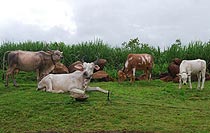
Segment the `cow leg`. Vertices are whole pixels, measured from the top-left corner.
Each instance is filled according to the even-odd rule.
[[[202,81],[201,90],[203,90],[205,81],[205,71],[207,70],[201,72],[202,77]]]
[[[136,68],[133,68],[132,71],[133,72],[131,78],[130,82],[132,83],[135,82],[135,76]]]
[[[146,77],[145,77],[147,81],[149,79],[148,72],[148,70],[145,70],[144,72]]]
[[[14,70],[12,74],[13,84],[14,86],[18,87],[15,77],[15,73]]]
[[[49,92],[53,92],[52,81],[51,79],[46,80],[48,81],[44,81],[46,85],[46,91]]]
[[[86,89],[86,91],[97,91],[108,94],[110,92],[99,87],[89,87],[89,85]]]
[[[47,92],[58,93],[64,93],[64,91],[62,90],[47,90]]]
[[[180,76],[179,78],[179,89],[181,89],[182,85],[182,81]]]
[[[200,71],[197,75],[198,81],[197,89],[200,89],[200,85],[201,77],[201,73]]]
[[[40,80],[40,73],[39,69],[36,69],[37,81],[38,83]]]
[[[149,71],[149,79],[151,82],[152,76],[152,69],[147,70]]]
[[[70,93],[85,94],[85,91],[75,88],[74,88],[72,89],[71,89]]]
[[[97,91],[107,94],[107,99],[109,102],[110,98],[110,92],[99,87],[89,87],[89,85],[86,89],[86,91]]]
[[[191,76],[190,74],[188,77],[188,79],[190,87],[190,89],[192,89]]]
[[[8,82],[9,74],[6,74],[6,78],[5,87],[8,86]]]
[[[47,80],[44,79],[42,80],[38,83],[37,91],[38,90],[45,90],[46,91],[47,86],[45,81]]]
[[[12,75],[12,78],[14,78],[14,72],[16,65],[15,65],[11,67],[7,70],[6,75],[6,79],[5,86],[8,86],[9,82],[9,75]],[[13,79],[13,81],[14,81],[14,80]]]

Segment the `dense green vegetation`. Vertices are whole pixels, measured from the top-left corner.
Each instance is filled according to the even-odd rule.
[[[204,91],[195,90],[197,83],[193,82],[193,89],[191,90],[185,85],[180,91],[178,88],[178,84],[170,82],[166,83],[159,80],[145,81],[137,81],[133,84],[131,84],[127,81],[120,84],[116,82],[92,82],[89,86],[97,86],[111,91],[111,101],[107,102],[107,96],[101,93],[95,92],[88,93],[89,99],[84,102],[77,102],[68,95],[70,94],[55,94],[36,90],[37,85],[35,75],[34,73],[27,73],[21,72],[17,77],[20,87],[16,88],[11,85],[7,88],[4,87],[2,79],[0,85],[0,132],[80,132],[88,132],[93,131],[97,132],[102,131],[131,131],[182,132],[192,133],[199,132],[210,132],[210,81],[206,81]]]
[[[138,38],[135,38],[123,43],[121,47],[112,47],[100,40],[79,43],[77,44],[65,44],[61,42],[60,43],[54,42],[50,43],[38,42],[32,42],[28,41],[28,42],[17,43],[5,42],[0,45],[0,62],[2,62],[4,52],[14,50],[27,50],[34,51],[43,50],[45,51],[49,49],[58,49],[64,52],[64,59],[61,61],[68,66],[75,61],[80,60],[84,57],[85,61],[89,62],[94,61],[97,57],[107,59],[108,62],[106,66],[106,70],[112,77],[116,77],[117,70],[121,69],[125,61],[128,54],[131,53],[148,53],[153,55],[155,60],[155,66],[153,70],[153,77],[158,76],[160,72],[166,72],[168,64],[173,58],[188,59],[193,59],[200,58],[206,60],[208,65],[210,61],[210,53],[209,55],[210,47],[210,42],[200,42],[202,41],[191,42],[187,45],[181,44],[180,40],[176,40],[176,42],[170,46],[162,50],[158,46],[154,47],[144,43],[139,42]],[[209,64],[208,67],[209,69]]]

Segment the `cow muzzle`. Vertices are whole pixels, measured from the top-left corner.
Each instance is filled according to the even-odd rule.
[[[92,75],[89,75],[88,72],[84,72],[84,78],[87,79],[91,79],[92,77]]]
[[[185,83],[184,81],[183,85],[187,85],[186,81]]]

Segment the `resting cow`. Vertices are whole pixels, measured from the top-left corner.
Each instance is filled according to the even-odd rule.
[[[56,74],[62,74],[69,73],[68,68],[62,63],[58,62],[57,64],[56,62],[54,69],[49,73]]]
[[[206,62],[205,60],[198,59],[194,60],[183,60],[180,65],[180,73],[178,74],[179,78],[179,89],[181,88],[182,84],[183,81],[183,84],[187,84],[187,78],[189,83],[191,90],[192,88],[191,79],[191,75],[197,75],[198,79],[198,84],[197,89],[199,89],[199,87],[202,90],[204,87],[205,78],[206,68]],[[201,76],[202,78],[202,83],[201,88],[200,87]]]
[[[136,70],[144,70],[145,76],[146,74],[146,79],[151,79],[151,73],[153,65],[153,57],[149,54],[129,54],[126,61],[123,69],[118,71],[118,80],[119,82],[124,80],[127,78],[125,77],[130,77],[130,81],[131,83],[135,81],[135,74]]]
[[[94,69],[98,69],[100,68],[99,66],[94,64],[95,63],[87,63],[85,62],[82,64],[75,65],[75,69],[80,69],[72,73],[66,74],[50,74],[43,78],[38,84],[38,90],[44,90],[49,92],[58,93],[70,92],[71,94],[74,93],[84,95],[86,91],[99,91],[104,93],[109,94],[109,92],[98,87],[89,87],[88,85],[92,77]],[[79,71],[79,70],[83,69],[83,71]]]
[[[79,64],[79,63],[80,65],[84,63],[80,61],[77,61],[68,66],[68,71],[69,71],[69,73],[72,73],[75,72],[76,70],[79,70],[78,68],[74,67]],[[82,70],[80,70],[81,72]],[[80,69],[81,69],[81,68]]]
[[[58,50],[54,50],[46,52],[42,51],[35,52],[29,51],[24,51],[19,50],[15,51],[11,51],[7,52],[8,54],[8,59],[7,57],[8,64],[8,68],[6,74],[6,81],[5,86],[8,86],[8,81],[9,75],[12,75],[13,82],[14,86],[18,86],[14,77],[15,72],[17,72],[20,70],[28,72],[31,71],[36,71],[37,75],[37,79],[39,82],[41,78],[45,75],[49,74],[54,68],[56,63],[60,61],[62,57],[62,52],[61,52]],[[5,62],[5,57],[6,53],[5,52],[3,61]]]

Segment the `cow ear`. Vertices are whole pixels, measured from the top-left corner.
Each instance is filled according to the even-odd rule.
[[[99,70],[101,68],[97,65],[96,64],[94,68],[97,70]]]
[[[78,64],[74,66],[76,69],[83,70],[83,65],[82,64]]]

